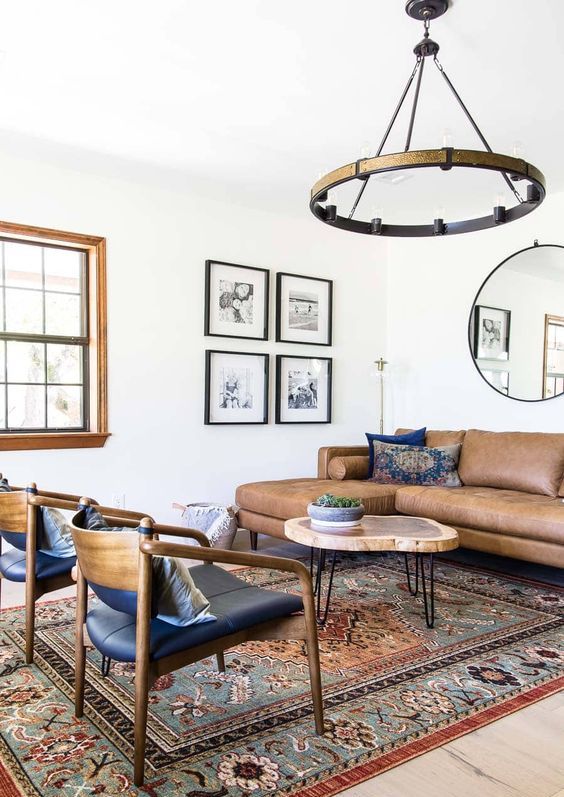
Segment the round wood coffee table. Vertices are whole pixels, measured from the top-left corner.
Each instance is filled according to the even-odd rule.
[[[419,589],[419,574],[421,578],[421,584],[427,627],[432,628],[434,624],[434,554],[458,548],[459,542],[457,531],[431,519],[397,515],[379,516],[365,515],[359,526],[344,529],[316,528],[309,517],[292,518],[285,522],[285,534],[288,539],[310,547],[310,572],[313,579],[314,563],[314,549],[318,551],[317,568],[314,590],[317,600],[317,617],[320,624],[327,622],[337,551],[371,552],[376,551],[395,551],[404,553],[408,588],[411,594],[417,596]],[[321,611],[321,583],[327,551],[332,552],[332,557],[328,588],[324,611]],[[408,554],[415,554],[415,587],[412,588]],[[428,577],[425,572],[424,556],[428,557]],[[427,577],[429,581],[429,597],[427,591]]]

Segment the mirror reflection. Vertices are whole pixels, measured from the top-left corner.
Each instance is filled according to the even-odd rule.
[[[496,267],[482,285],[473,305],[469,323],[469,343],[476,367],[489,385],[501,393],[515,399],[533,401],[552,398],[564,393],[564,247],[552,244],[540,245],[536,244],[532,247],[515,253]]]

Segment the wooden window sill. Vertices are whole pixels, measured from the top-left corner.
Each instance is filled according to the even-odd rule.
[[[19,450],[55,449],[86,448],[96,448],[103,447],[110,434],[93,432],[70,432],[68,433],[12,434],[0,435],[0,451]]]

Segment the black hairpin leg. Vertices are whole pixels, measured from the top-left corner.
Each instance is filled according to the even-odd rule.
[[[327,620],[329,609],[335,568],[337,552],[335,549],[332,553],[332,558],[329,579],[325,601],[325,606],[323,612],[321,610],[321,594],[322,574],[325,566],[326,556],[326,550],[320,551],[319,555],[317,575],[315,588],[315,592],[317,600],[317,621],[320,626],[324,626]]]
[[[419,554],[415,553],[415,590],[412,589],[411,583],[411,579],[408,554],[406,552],[404,555],[405,561],[405,565],[407,581],[408,589],[411,595],[415,596],[418,594],[419,586],[419,575],[418,560]]]
[[[420,560],[422,587],[423,598],[424,600],[425,616],[427,627],[432,628],[434,627],[434,561],[433,554],[429,553],[429,571],[430,593],[429,600],[427,594],[426,583],[424,559],[422,555],[418,553]]]
[[[434,628],[434,563],[433,554],[428,554],[429,558],[429,571],[428,575],[429,587],[429,595],[427,589],[427,579],[425,573],[424,555],[421,553],[415,553],[415,589],[412,588],[411,572],[410,571],[408,554],[406,552],[405,557],[405,564],[408,590],[412,596],[417,596],[419,591],[419,574],[421,574],[421,583],[423,600],[427,627]]]
[[[102,657],[101,669],[101,673],[103,677],[107,677],[109,674],[111,663],[111,658],[104,655]]]

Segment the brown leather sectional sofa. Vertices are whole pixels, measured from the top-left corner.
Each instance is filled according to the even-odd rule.
[[[256,533],[263,533],[282,538],[285,519],[306,515],[307,504],[325,492],[361,498],[368,514],[403,514],[431,518],[457,529],[463,547],[553,566],[564,567],[564,434],[480,431],[429,431],[426,436],[426,446],[439,446],[462,442],[459,473],[463,486],[455,488],[385,485],[366,481],[368,466],[368,447],[362,446],[320,448],[318,458],[318,477],[252,483],[239,486],[236,495],[239,510],[239,525]]]

